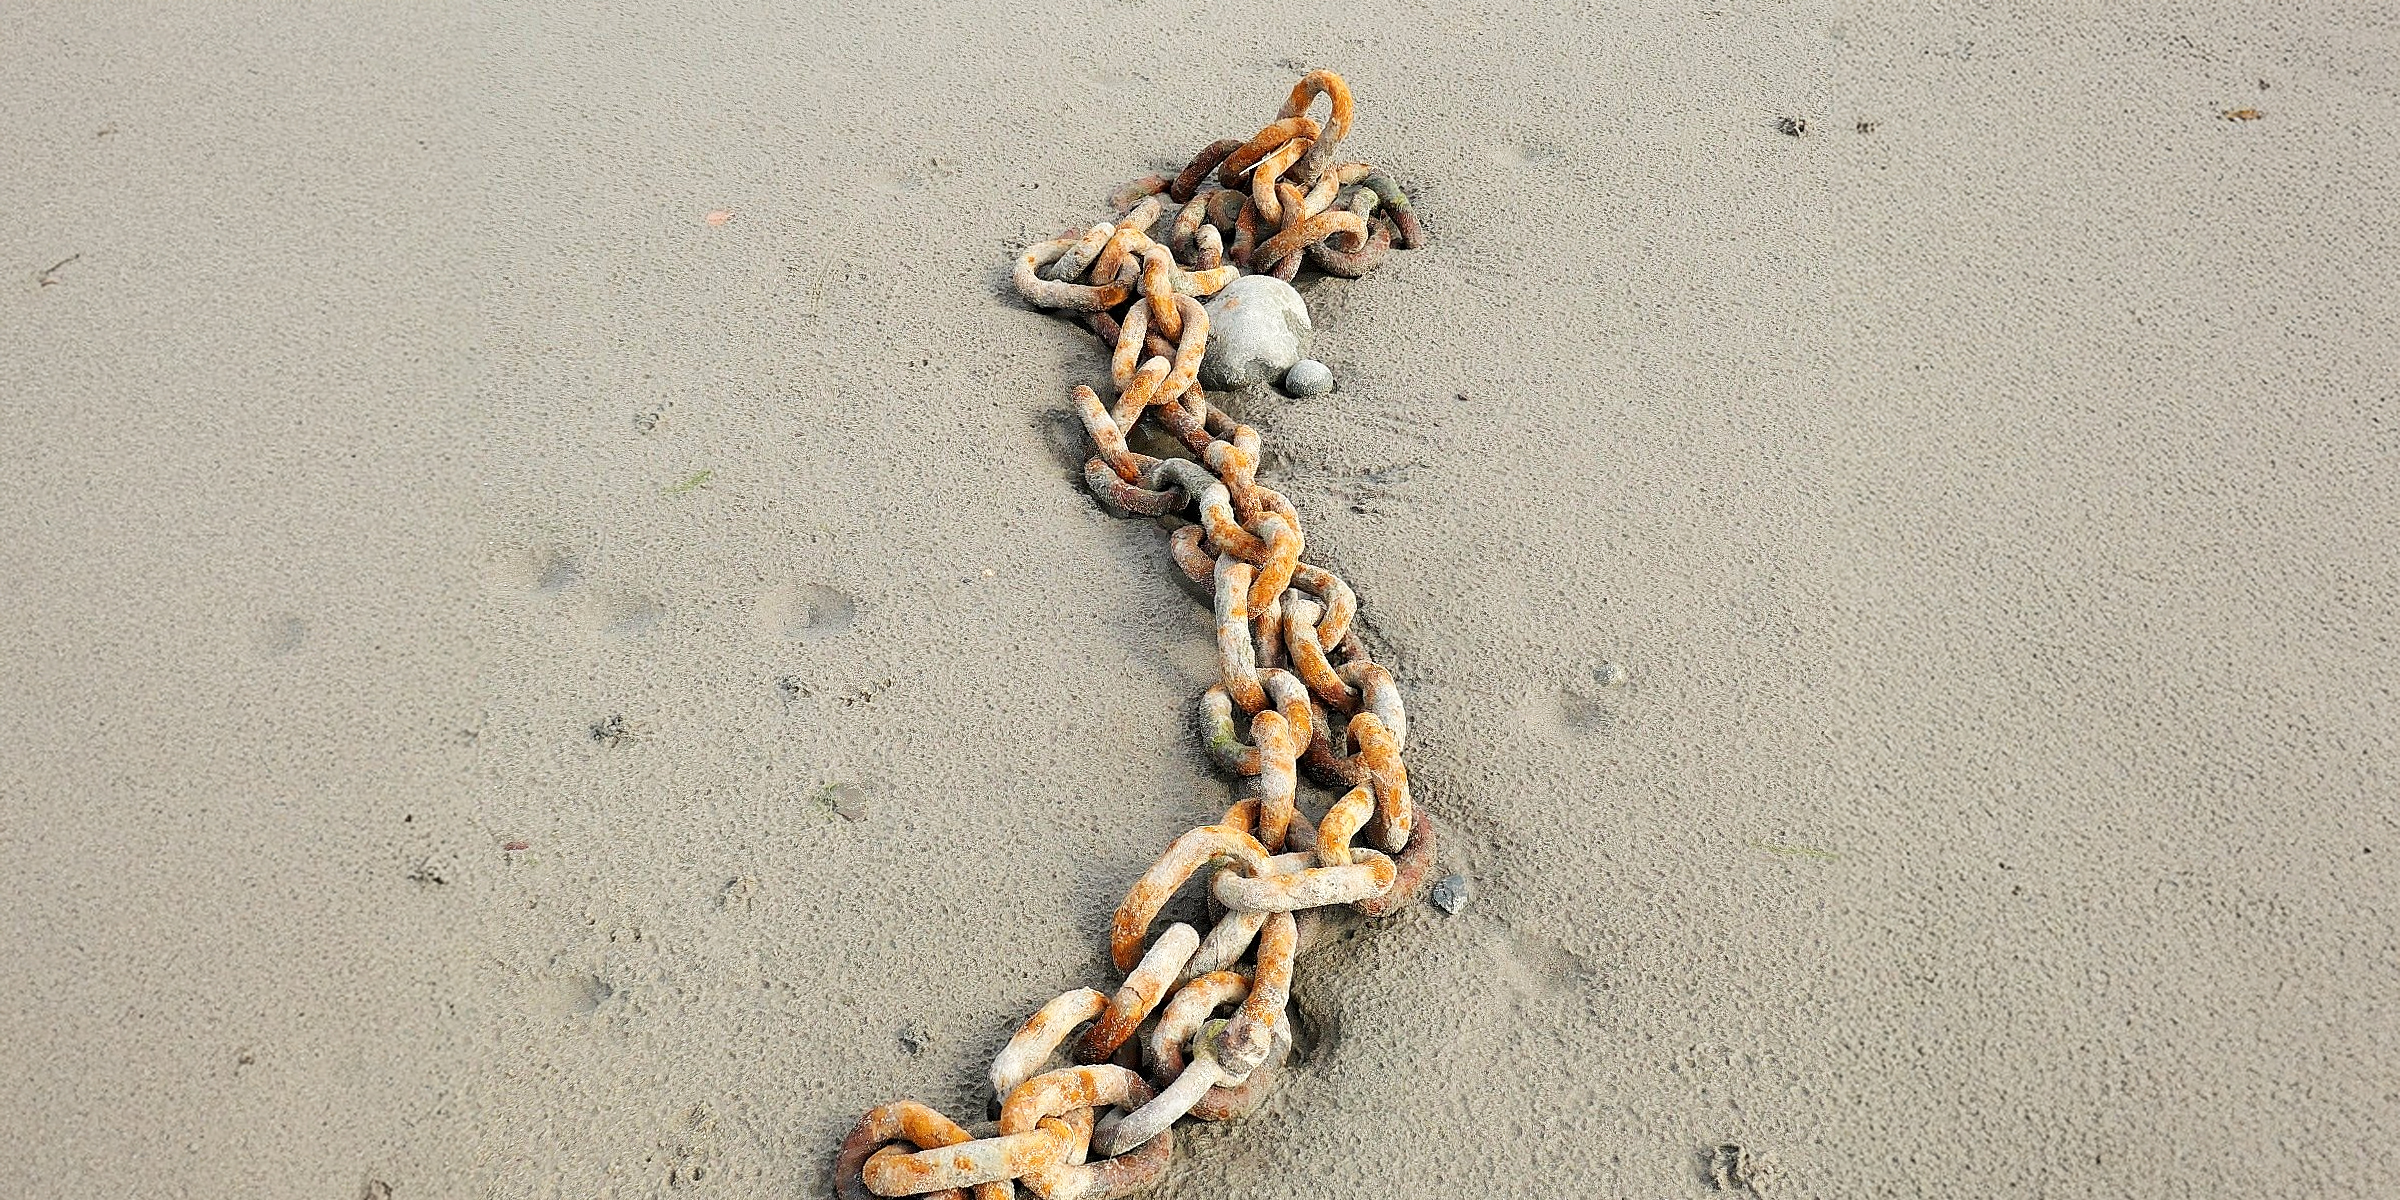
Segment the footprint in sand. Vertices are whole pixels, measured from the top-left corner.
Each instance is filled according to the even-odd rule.
[[[496,547],[488,550],[479,573],[483,584],[496,595],[519,593],[553,595],[567,591],[583,581],[583,569],[576,556],[562,546],[544,544],[512,547]]]
[[[532,590],[543,593],[556,593],[574,586],[582,580],[581,567],[573,556],[563,551],[550,551],[541,554],[535,559],[537,567]]]
[[[1530,933],[1499,938],[1488,944],[1495,961],[1494,976],[1522,995],[1529,997],[1557,996],[1571,992],[1594,979],[1596,972],[1590,960],[1561,945]]]
[[[1558,719],[1565,730],[1580,734],[1607,733],[1619,726],[1631,679],[1626,668],[1616,662],[1604,662],[1579,672],[1560,687],[1557,695]]]
[[[268,616],[253,627],[251,639],[254,649],[261,658],[278,658],[295,652],[305,643],[310,631],[309,623],[297,615],[284,613]]]
[[[840,635],[852,627],[857,617],[857,602],[847,593],[826,585],[786,583],[769,589],[760,595],[753,607],[754,624],[761,635],[807,641],[819,640]]]
[[[623,637],[635,636],[649,632],[661,624],[665,615],[665,607],[658,601],[647,596],[629,595],[616,598],[607,603],[602,614],[602,630],[608,634]]]
[[[580,975],[549,981],[544,987],[542,997],[544,1007],[557,1016],[576,1016],[593,1012],[614,995],[615,989],[597,976]]]

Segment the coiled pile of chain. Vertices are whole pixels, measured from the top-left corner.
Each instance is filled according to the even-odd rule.
[[[1414,901],[1434,863],[1433,823],[1413,806],[1402,753],[1408,729],[1397,685],[1351,632],[1357,598],[1337,575],[1304,561],[1301,522],[1286,497],[1257,482],[1260,436],[1210,404],[1198,380],[1210,318],[1200,303],[1249,269],[1290,279],[1304,262],[1351,277],[1423,238],[1401,189],[1365,163],[1329,164],[1353,117],[1342,77],[1320,70],[1301,79],[1276,119],[1250,139],[1212,142],[1178,176],[1140,179],[1116,194],[1121,218],[1029,248],[1016,263],[1015,284],[1031,304],[1075,312],[1113,347],[1114,407],[1079,385],[1073,401],[1098,451],[1084,471],[1094,493],[1129,515],[1197,515],[1169,538],[1173,561],[1197,583],[1214,587],[1220,681],[1202,695],[1208,753],[1220,769],[1256,783],[1219,821],[1181,835],[1134,886],[1113,918],[1111,956],[1126,978],[1112,996],[1084,987],[1056,997],[1027,1020],[995,1060],[989,1077],[1000,1108],[997,1134],[980,1138],[925,1105],[903,1100],[870,1110],[839,1149],[833,1175],[842,1200],[925,1194],[1007,1200],[1019,1179],[1045,1200],[1113,1198],[1155,1183],[1169,1163],[1177,1119],[1232,1120],[1255,1110],[1293,1038],[1287,1008],[1295,956],[1332,905],[1380,916]],[[1207,890],[1223,913],[1206,936],[1179,922],[1149,942],[1151,923],[1196,871],[1218,866]],[[1126,437],[1146,415],[1195,457],[1160,459],[1132,452]],[[1313,822],[1296,807],[1298,770],[1346,792]],[[1089,1023],[1072,1049],[1079,1066],[1042,1071],[1071,1033]],[[1163,243],[1148,236],[1169,198],[1182,205]],[[1324,122],[1306,115],[1320,95],[1330,103]]]

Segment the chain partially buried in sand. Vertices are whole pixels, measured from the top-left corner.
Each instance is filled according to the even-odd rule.
[[[1177,839],[1128,893],[1110,928],[1111,956],[1125,977],[1113,995],[1082,987],[1051,1000],[1025,1022],[992,1064],[990,1082],[1000,1105],[997,1133],[980,1137],[923,1104],[902,1100],[870,1110],[840,1148],[833,1175],[841,1200],[913,1195],[1006,1200],[1019,1180],[1045,1200],[1115,1197],[1152,1185],[1168,1167],[1176,1121],[1238,1119],[1257,1108],[1292,1040],[1287,1004],[1302,936],[1334,905],[1383,916],[1412,902],[1431,873],[1433,822],[1413,805],[1403,758],[1408,726],[1396,684],[1351,631],[1358,600],[1338,575],[1304,561],[1302,523],[1288,499],[1257,481],[1260,436],[1210,404],[1198,380],[1210,319],[1200,302],[1249,270],[1291,279],[1303,263],[1352,278],[1423,238],[1404,192],[1368,164],[1331,162],[1354,114],[1342,77],[1322,70],[1303,77],[1275,119],[1251,139],[1214,141],[1176,176],[1139,179],[1116,194],[1120,218],[1030,248],[1016,261],[1015,285],[1032,305],[1072,311],[1112,346],[1113,407],[1081,385],[1072,400],[1098,452],[1085,467],[1088,486],[1112,507],[1139,516],[1194,515],[1167,544],[1176,566],[1214,591],[1220,680],[1202,695],[1207,752],[1221,771],[1256,780],[1252,797]],[[1151,940],[1153,920],[1194,874],[1214,865],[1208,892],[1223,913],[1206,935],[1179,921]],[[1194,457],[1154,458],[1130,450],[1126,435],[1146,416]],[[1348,791],[1313,822],[1296,807],[1297,772]],[[1072,1067],[1043,1070],[1076,1030]],[[1172,199],[1179,207],[1162,242],[1149,235]],[[1323,122],[1307,114],[1319,96],[1330,104]]]

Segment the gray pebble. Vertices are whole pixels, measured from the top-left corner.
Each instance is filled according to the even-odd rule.
[[[1283,374],[1306,354],[1314,330],[1304,301],[1292,286],[1269,275],[1248,275],[1234,281],[1205,305],[1209,318],[1209,338],[1198,376],[1205,389],[1225,390],[1270,382]]]
[[[1602,664],[1595,668],[1594,675],[1600,685],[1606,687],[1614,687],[1622,685],[1630,677],[1627,669],[1619,663],[1610,662]]]
[[[1431,893],[1431,901],[1447,914],[1455,915],[1465,906],[1471,894],[1467,880],[1462,875],[1454,873],[1444,878],[1435,885]]]
[[[843,820],[850,822],[859,822],[867,819],[869,804],[865,789],[849,783],[838,783],[827,786],[821,793],[824,805]]]
[[[1283,387],[1287,394],[1296,397],[1311,397],[1324,394],[1333,389],[1334,378],[1330,368],[1321,362],[1313,359],[1304,359],[1293,365],[1284,375]]]

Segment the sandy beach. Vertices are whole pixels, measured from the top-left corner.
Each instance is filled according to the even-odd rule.
[[[990,1060],[1024,1016],[1066,988],[1117,985],[1104,931],[1129,882],[1236,794],[1202,753],[1195,698],[1215,677],[1210,613],[1165,556],[1166,531],[1094,503],[1069,389],[1109,376],[1101,342],[1016,297],[1008,265],[1025,246],[1107,217],[1111,189],[1263,124],[1306,69],[1343,72],[1359,105],[1345,148],[1405,184],[1431,237],[1360,280],[1301,277],[1332,394],[1226,393],[1324,562],[1361,595],[1361,633],[1407,696],[1410,776],[1468,903],[1411,907],[1301,961],[1301,1054],[1256,1116],[1181,1132],[1160,1197],[2362,1197],[2400,1177],[2400,552],[2400,26],[2371,6],[1782,4],[1747,6],[930,5],[244,6],[245,12],[41,2],[0,19],[0,408],[11,430],[0,545],[0,832],[12,953],[0,972],[0,1196],[830,1198],[832,1152],[864,1109],[903,1096],[980,1121]]]

